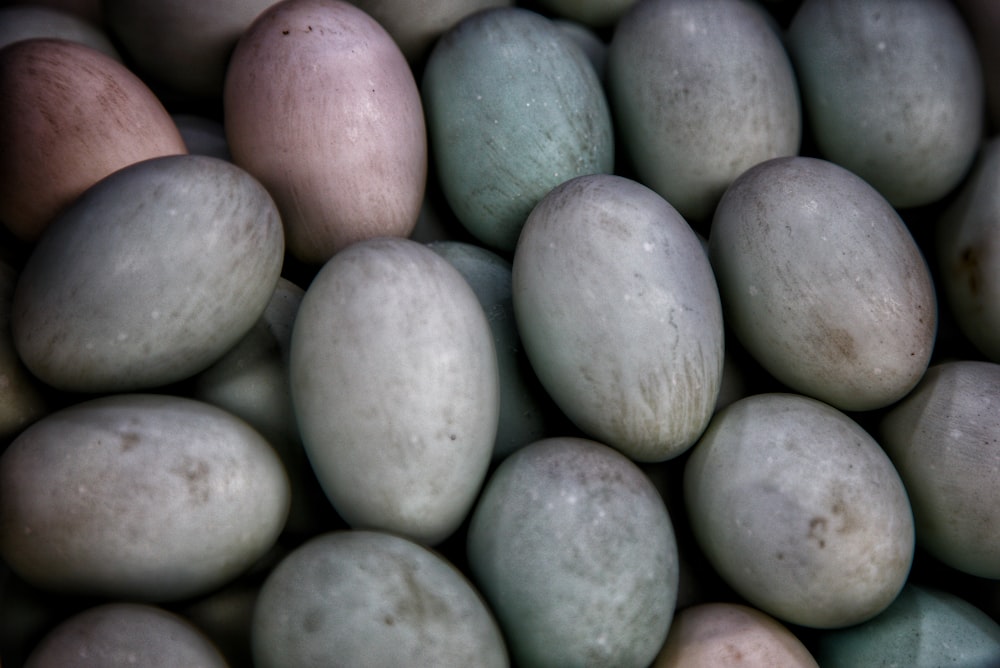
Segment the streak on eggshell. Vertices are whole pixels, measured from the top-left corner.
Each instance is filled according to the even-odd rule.
[[[350,243],[375,236],[407,236],[415,225],[423,199],[427,173],[427,143],[421,99],[410,67],[393,39],[375,20],[346,1],[283,0],[262,13],[239,41],[231,58],[224,89],[225,126],[234,162],[251,172],[269,189],[282,214],[289,250],[300,261],[319,264]]]
[[[16,42],[0,50],[0,140],[0,219],[20,240],[36,241],[55,216],[91,185],[116,170],[148,158],[188,152],[172,118],[149,88],[121,63],[95,49],[72,41],[39,38]]]

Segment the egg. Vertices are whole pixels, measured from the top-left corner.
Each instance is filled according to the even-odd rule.
[[[470,667],[505,668],[509,663],[504,640],[493,616],[467,578],[435,552],[399,536],[373,531],[353,530],[316,535],[290,553],[270,572],[261,589],[254,611],[251,635],[254,665],[260,668],[313,665]]]
[[[1000,210],[1000,138],[994,138],[984,143],[973,169],[956,196],[942,213],[936,223],[936,253],[939,270],[936,278],[944,294],[947,306],[961,332],[989,360],[1000,363],[1000,227],[996,224]]]
[[[565,415],[584,433],[638,461],[662,461],[680,455],[696,441],[711,417],[720,388],[724,356],[724,330],[718,289],[707,257],[695,233],[674,208],[652,190],[632,180],[617,175],[591,175],[575,178],[553,189],[530,213],[513,258],[513,300],[516,320],[527,357],[545,389]]]
[[[414,69],[422,67],[428,53],[442,33],[467,16],[484,9],[495,7],[508,7],[514,5],[514,0],[349,0],[355,5],[380,22],[392,36]]]
[[[726,322],[742,345],[764,369],[789,388],[845,410],[862,411],[885,407],[901,398],[915,386],[928,366],[937,332],[937,299],[928,264],[898,212],[870,185],[856,175],[828,161],[809,157],[786,157],[766,161],[747,170],[727,189],[714,215],[708,249],[725,311]]]
[[[982,69],[971,32],[954,4],[943,0],[900,3],[893,0],[807,0],[799,6],[788,28],[786,44],[797,71],[803,104],[817,146],[822,156],[854,172],[873,186],[896,208],[922,206],[941,199],[960,183],[974,159],[983,132],[985,104]]]
[[[352,527],[388,531],[434,546],[456,531],[473,505],[489,466],[497,433],[500,397],[499,374],[492,332],[475,292],[459,271],[434,251],[413,240],[388,237],[357,242],[338,253],[322,267],[305,292],[292,330],[290,372],[293,405],[306,451],[319,481],[339,515]]]
[[[0,50],[0,99],[7,101],[0,108],[0,220],[20,240],[34,243],[55,217],[89,187],[118,169],[150,158],[187,152],[182,138],[168,112],[146,84],[121,63],[98,50],[76,42],[57,39],[37,38],[15,42]]]
[[[164,668],[227,668],[228,664],[223,656],[198,628],[185,618],[158,606],[138,603],[115,602],[96,605],[67,618],[49,632],[32,651],[24,664],[25,668],[82,668],[98,665],[108,668],[121,668],[138,665],[155,665]]]
[[[522,7],[488,9],[471,15],[442,35],[429,55],[421,83],[432,155],[443,194],[460,222],[479,241],[494,251],[512,252],[525,221],[534,206],[550,189],[578,175],[612,172],[614,164],[614,138],[610,111],[599,77],[584,52],[549,19]]]
[[[427,173],[427,139],[420,94],[408,63],[388,32],[369,15],[349,3],[337,0],[288,0],[274,4],[261,14],[244,33],[232,53],[226,75],[223,98],[225,128],[233,160],[260,180],[270,191],[280,209],[290,253],[302,262],[319,265],[351,242],[378,236],[407,236],[415,225],[423,199]]]
[[[493,452],[493,461],[499,461],[517,449],[546,436],[550,414],[555,409],[537,379],[522,349],[515,319],[512,297],[512,270],[510,262],[493,252],[470,243],[444,240],[427,244],[430,248],[443,257],[460,272],[474,290],[487,316],[494,338],[494,345],[497,354],[500,385],[500,412],[496,439]]]
[[[765,11],[758,4],[736,0],[705,2],[698,0],[648,0],[634,3],[615,26],[608,53],[607,83],[622,147],[639,180],[657,192],[693,224],[707,224],[720,197],[733,179],[758,162],[779,156],[796,155],[801,139],[801,116],[796,78],[780,37]]]
[[[1000,364],[975,360],[953,360],[933,365],[915,389],[886,412],[879,425],[880,441],[894,463],[908,491],[915,519],[917,543],[948,566],[981,578],[1000,579],[1000,489],[997,484],[1000,467]]]
[[[3,6],[0,10],[0,47],[21,40],[33,38],[50,38],[63,39],[78,42],[102,52],[116,60],[121,61],[121,56],[107,35],[101,27],[67,10],[41,5],[22,5]]]
[[[187,379],[213,363],[246,334],[267,306],[282,268],[284,246],[280,217],[267,191],[245,171],[223,160],[205,156],[181,155],[149,159],[121,169],[91,187],[56,219],[36,245],[20,275],[15,290],[11,323],[16,349],[29,370],[48,385],[70,392],[107,393],[152,388]]]
[[[674,612],[679,582],[677,545],[669,514],[655,486],[636,464],[609,446],[590,440],[572,437],[555,437],[537,441],[514,452],[496,468],[483,490],[470,519],[467,536],[468,565],[474,581],[494,611],[503,630],[514,662],[522,667],[583,665],[648,667],[665,640]]]
[[[18,272],[7,263],[0,261],[0,442],[5,442],[18,434],[21,430],[47,413],[50,409],[50,400],[46,395],[45,388],[25,367],[16,350],[10,328],[10,322],[13,298]]]
[[[273,546],[285,523],[289,500],[289,483],[281,462],[269,444],[245,422],[214,406],[178,396],[146,394],[119,394],[83,401],[49,414],[23,431],[0,456],[0,557],[22,579],[40,588],[61,593],[157,602],[183,599],[205,593],[239,576]]]
[[[737,603],[714,602],[697,604],[676,612],[667,639],[651,668],[715,668],[719,666],[729,666],[735,668],[817,668],[818,664],[807,648],[792,631],[772,617],[754,608]]]
[[[291,508],[285,530],[289,534],[306,535],[330,527],[337,518],[318,485],[303,446],[292,402],[289,374],[292,327],[305,291],[287,279],[279,277],[275,290],[263,313],[250,330],[217,361],[189,380],[190,396],[220,407],[245,420],[265,437],[281,458],[292,484]]]
[[[887,454],[861,426],[833,407],[805,396],[782,393],[763,393],[740,399],[717,413],[685,463],[683,480],[685,505],[696,542],[721,578],[754,607],[784,622],[814,628],[836,628],[861,623],[889,607],[907,579],[914,554],[914,521],[906,490]]]
[[[145,78],[167,88],[173,93],[197,102],[216,104],[221,100],[224,80],[230,55],[237,41],[259,14],[274,4],[276,0],[213,0],[206,2],[197,0],[101,0],[104,23],[128,55],[131,67]]]
[[[910,668],[936,668],[949,665],[982,668],[1000,665],[1000,625],[981,610],[954,594],[924,585],[908,584],[893,603],[883,613],[861,625],[820,634],[816,641],[816,657],[824,668],[854,668],[858,666],[906,666]]]

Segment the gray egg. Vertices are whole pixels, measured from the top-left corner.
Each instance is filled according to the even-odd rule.
[[[55,220],[33,250],[17,281],[11,321],[15,345],[26,366],[41,380],[60,389],[77,392],[109,393],[151,388],[183,380],[206,368],[243,337],[263,312],[273,292],[284,260],[283,232],[277,210],[266,190],[248,173],[226,161],[205,156],[183,155],[149,159],[123,168],[94,185]]]
[[[937,331],[937,300],[930,272],[923,255],[897,212],[874,188],[852,173],[828,161],[805,157],[771,159],[750,169],[734,182],[718,205],[710,236],[710,255],[725,310],[726,323],[755,360],[785,386],[845,410],[870,410],[890,405],[913,388],[927,369]]]
[[[724,333],[719,293],[709,262],[695,233],[672,206],[650,189],[630,179],[613,175],[592,175],[575,178],[553,189],[533,210],[524,227],[513,259],[513,298],[517,324],[528,359],[547,392],[570,420],[589,436],[639,461],[662,461],[679,455],[696,441],[711,417],[719,392],[724,356]]]
[[[391,531],[426,544],[437,544],[457,529],[472,506],[489,466],[497,431],[499,410],[499,375],[492,331],[474,291],[459,271],[435,252],[413,240],[387,237],[358,242],[342,250],[324,265],[305,292],[293,327],[290,366],[292,398],[303,442],[320,484],[343,519],[352,527]]]
[[[958,184],[972,163],[982,135],[985,110],[982,70],[972,35],[955,5],[945,0],[805,0],[797,10],[788,29],[786,42],[797,72],[804,109],[822,156],[847,168],[873,185],[895,207],[912,207],[938,201]]]
[[[718,412],[686,461],[684,472],[684,498],[694,537],[719,576],[753,606],[785,622],[815,628],[842,628],[871,618],[890,605],[906,581],[914,555],[914,521],[904,485],[888,457],[875,440],[849,417],[824,403],[799,395],[767,392],[739,400]]]
[[[259,668],[289,668],[308,665],[377,666],[412,666],[505,668],[509,662],[503,638],[491,612],[466,578],[440,555],[402,537],[374,531],[351,530],[317,535],[286,556],[272,571],[260,590],[252,625],[253,664]]]
[[[516,664],[522,667],[568,665],[643,667],[649,666],[665,640],[675,608],[678,586],[678,552],[670,516],[655,486],[636,464],[606,445],[586,439],[561,437],[540,440],[519,450],[502,462],[488,481],[470,519],[467,541],[468,563],[474,579],[497,616]]]
[[[59,592],[151,601],[174,600],[205,593],[240,575],[273,546],[288,516],[289,482],[281,462],[269,444],[245,422],[210,404],[171,395],[123,394],[92,399],[51,413],[22,432],[0,456],[0,556],[20,577],[38,587]]]

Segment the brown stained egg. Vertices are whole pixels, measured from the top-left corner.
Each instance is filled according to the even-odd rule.
[[[170,115],[146,84],[121,63],[95,49],[70,41],[39,38],[16,42],[0,50],[0,108],[0,219],[14,235],[25,241],[35,242],[54,217],[91,185],[116,170],[148,158],[188,152]]]

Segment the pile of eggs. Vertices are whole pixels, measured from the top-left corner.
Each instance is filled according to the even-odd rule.
[[[0,439],[0,660],[4,665],[353,666],[717,666],[1000,665],[1000,139],[1000,13],[989,0],[422,0],[198,0],[49,0],[0,6]]]

